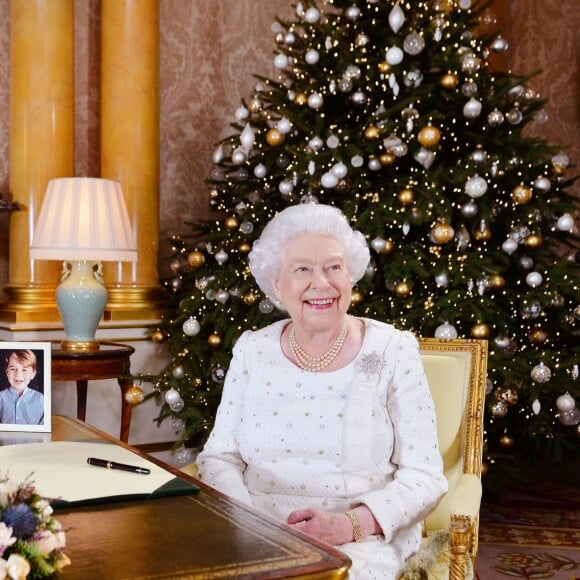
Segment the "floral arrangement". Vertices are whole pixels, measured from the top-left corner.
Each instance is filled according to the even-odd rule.
[[[7,476],[0,476],[0,579],[23,580],[27,578],[46,578],[71,563],[65,552],[65,533],[61,525],[53,516],[53,510],[48,500],[41,497],[36,490],[30,475],[21,484],[14,484]]]

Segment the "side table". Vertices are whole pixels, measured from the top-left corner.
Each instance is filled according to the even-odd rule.
[[[51,350],[52,354],[51,369],[52,379],[58,381],[76,381],[77,391],[77,418],[84,422],[86,415],[87,389],[89,380],[112,379],[117,379],[121,390],[121,416],[120,439],[124,442],[128,442],[130,428],[132,405],[126,401],[125,394],[133,383],[130,377],[130,357],[136,349],[128,345],[102,342],[98,351],[73,351],[61,350],[59,344],[53,344]]]

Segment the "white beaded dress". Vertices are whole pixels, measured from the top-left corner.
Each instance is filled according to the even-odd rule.
[[[361,350],[351,363],[333,372],[308,372],[297,367],[282,354],[280,337],[288,320],[277,322],[261,330],[244,332],[234,349],[213,431],[197,460],[201,479],[207,484],[283,522],[293,510],[308,507],[343,512],[362,503],[369,508],[381,526],[384,535],[367,537],[362,543],[349,543],[336,547],[349,555],[353,563],[349,577],[360,579],[396,579],[406,558],[418,548],[421,534],[420,523],[436,505],[447,489],[437,442],[434,409],[415,337],[390,325],[364,318],[366,330]]]

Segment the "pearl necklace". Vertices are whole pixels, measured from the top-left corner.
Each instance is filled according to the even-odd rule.
[[[348,333],[348,323],[346,318],[341,329],[341,330],[328,351],[320,357],[316,357],[309,354],[300,346],[296,340],[294,324],[291,329],[288,336],[290,348],[297,363],[300,368],[311,372],[318,372],[322,370],[332,363],[342,348]]]

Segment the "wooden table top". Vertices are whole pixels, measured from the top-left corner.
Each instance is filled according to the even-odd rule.
[[[282,578],[337,579],[346,578],[350,562],[347,556],[327,545],[278,523],[257,512],[237,503],[177,470],[88,425],[70,417],[54,416],[51,434],[0,433],[0,445],[29,441],[50,440],[54,441],[105,440],[127,448],[183,478],[197,484],[201,491],[196,494],[57,509],[55,515],[67,530],[67,551],[73,563],[57,577],[91,579],[187,578],[192,579],[278,579]]]

